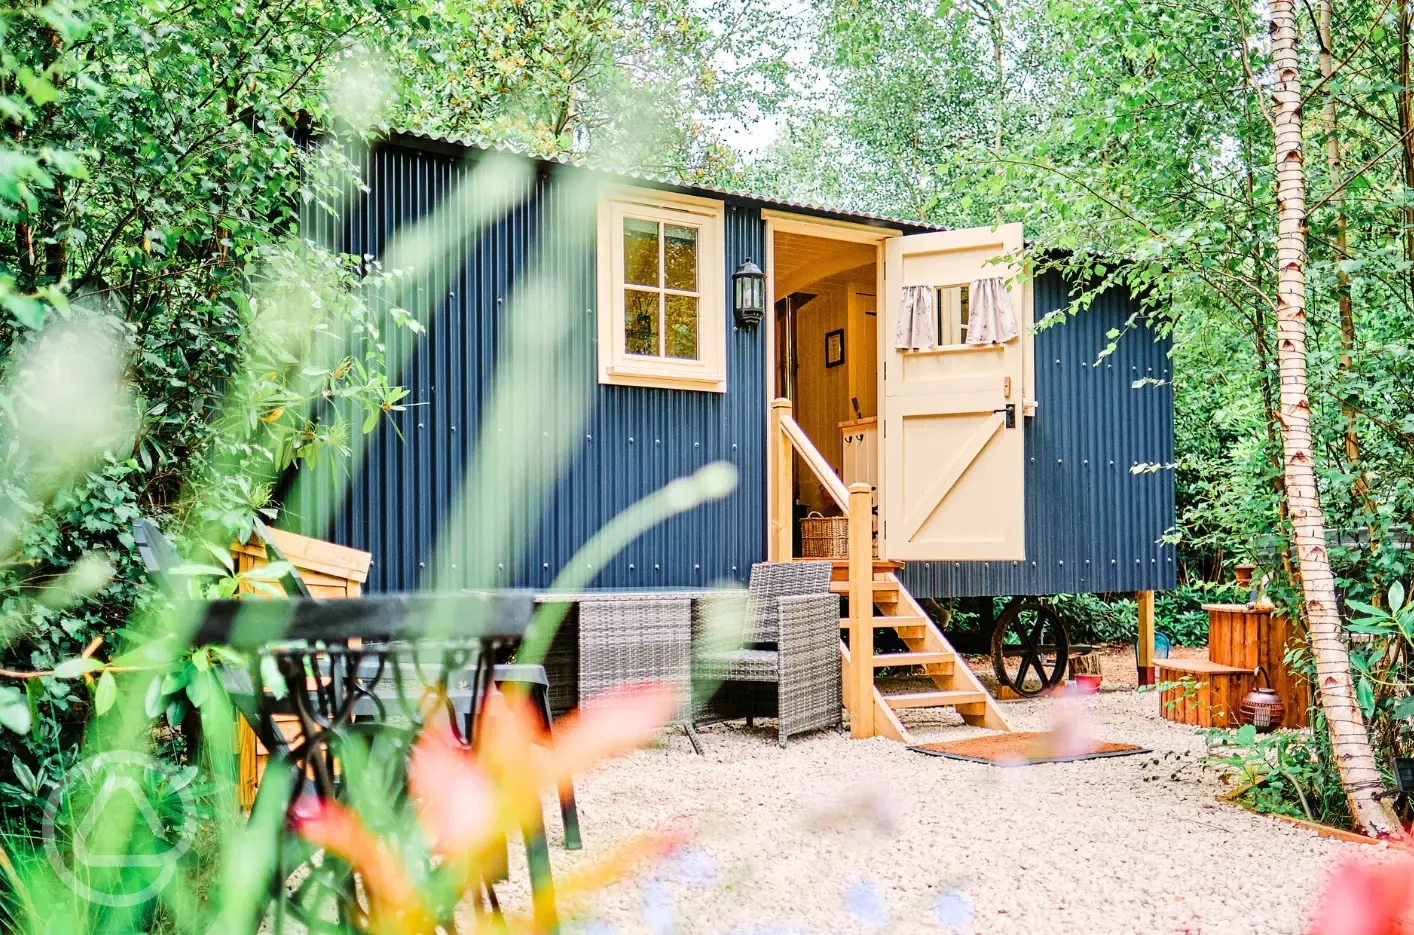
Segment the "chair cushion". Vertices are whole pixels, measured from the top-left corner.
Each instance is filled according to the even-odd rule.
[[[728,681],[755,681],[774,682],[778,680],[779,658],[777,651],[761,649],[740,649],[709,653],[700,658],[698,666],[698,677]]]

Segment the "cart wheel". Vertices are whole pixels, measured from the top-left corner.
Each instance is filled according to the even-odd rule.
[[[1024,697],[1033,697],[1059,684],[1066,670],[1070,641],[1064,621],[1047,605],[1029,602],[1012,606],[1004,610],[993,631],[991,648],[995,673],[999,682]]]

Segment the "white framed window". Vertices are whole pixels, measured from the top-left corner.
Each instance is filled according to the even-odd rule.
[[[726,330],[723,203],[659,190],[628,189],[614,192],[600,199],[598,219],[598,271],[599,379],[601,383],[724,392]]]

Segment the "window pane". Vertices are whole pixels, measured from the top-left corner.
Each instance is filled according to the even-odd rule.
[[[659,293],[625,290],[625,351],[630,354],[658,356],[658,337]]]
[[[624,218],[624,282],[659,286],[659,263],[658,226],[656,222],[633,218]]]
[[[697,228],[666,225],[664,231],[665,241],[664,245],[666,274],[666,284],[668,288],[697,291]]]
[[[667,356],[675,358],[690,359],[698,359],[698,298],[671,294],[666,296],[666,336]]]

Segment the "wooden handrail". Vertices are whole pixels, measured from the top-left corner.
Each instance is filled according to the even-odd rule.
[[[769,439],[774,461],[771,486],[772,514],[769,532],[768,553],[772,561],[793,560],[794,506],[794,453],[798,453],[842,511],[848,522],[849,608],[848,620],[849,650],[841,649],[848,661],[842,673],[844,684],[843,696],[850,712],[851,737],[866,738],[874,736],[874,670],[873,627],[874,603],[872,487],[862,482],[846,486],[793,418],[791,401],[782,397],[772,401]]]
[[[831,498],[840,508],[845,516],[849,516],[849,492],[843,482],[798,424],[788,412],[781,412],[780,417],[780,429],[817,478]]]

